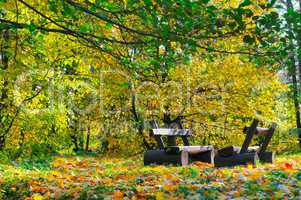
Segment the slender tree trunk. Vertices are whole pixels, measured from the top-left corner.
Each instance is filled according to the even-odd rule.
[[[301,80],[301,64],[299,59],[298,62],[298,67],[295,57],[296,57],[294,50],[295,46],[294,42],[296,41],[291,40],[290,43],[290,49],[291,47],[290,53],[291,53],[290,57],[290,61],[289,72],[292,78],[293,88],[292,86],[293,94],[293,98],[295,111],[296,123],[296,127],[298,132],[299,142],[300,148],[301,146],[301,130],[300,111],[299,94],[301,87],[301,83],[299,86],[300,87],[298,90],[298,82],[297,77],[299,78],[299,83]],[[293,4],[291,0],[286,0],[287,11],[290,9],[294,9]],[[288,20],[287,22],[289,31],[293,34],[294,34],[293,29],[291,24]],[[298,33],[296,34],[297,38],[299,39],[300,34]],[[299,72],[299,76],[297,76],[297,66]],[[300,41],[297,41],[297,45],[300,46]],[[301,4],[301,0],[299,0],[300,4]]]
[[[84,149],[84,130],[79,129],[78,139],[79,141],[79,147],[80,149],[79,150],[83,151]]]
[[[297,57],[298,61],[299,77],[299,94],[301,94],[301,59],[298,55]],[[301,34],[300,30],[301,32],[300,28],[301,29],[300,27],[298,32],[297,30],[297,38],[298,50],[301,51]],[[299,130],[299,145],[301,149],[301,130]],[[301,0],[299,0],[299,12],[301,15]],[[299,119],[299,125],[301,129],[300,121]]]
[[[299,81],[299,91],[301,94],[301,59],[297,56],[298,63]],[[298,47],[297,47],[300,51],[301,49],[301,33],[299,32],[298,31],[296,36],[297,38],[297,43]],[[299,0],[299,12],[301,15],[301,0]],[[290,6],[293,6],[291,3]],[[300,29],[299,31],[301,31]]]
[[[134,123],[135,121],[135,126],[137,127],[139,135],[142,137],[144,147],[147,149],[151,149],[151,147],[150,145],[145,138],[143,134],[144,128],[144,121],[140,114],[138,112],[136,106],[136,95],[133,91],[131,94],[131,111],[133,115]],[[132,90],[132,85],[130,82],[130,87]]]
[[[86,142],[85,151],[89,151],[89,147],[90,137],[90,127],[87,127],[86,132],[87,133],[86,138]]]
[[[292,89],[293,91],[293,97],[295,112],[296,122],[296,126],[298,130],[299,140],[299,144],[301,147],[301,135],[300,131],[301,129],[300,112],[300,108],[298,94],[298,88],[296,74],[296,64],[294,57],[292,57],[291,60],[291,73],[293,85]]]
[[[71,140],[74,145],[73,151],[76,152],[78,152],[79,151],[78,140],[76,136],[77,135],[71,135]]]
[[[3,76],[3,83],[1,91],[0,102],[0,150],[4,149],[6,137],[6,125],[5,123],[7,115],[5,111],[7,107],[8,91],[8,80],[7,76]],[[0,66],[2,71],[7,71],[9,66],[9,52],[8,54],[9,48],[9,29],[4,29],[1,33],[2,38],[1,49],[1,58],[0,56],[1,62],[1,66]]]

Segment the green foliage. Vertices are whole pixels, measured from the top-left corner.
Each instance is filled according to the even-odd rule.
[[[244,7],[248,6],[252,4],[252,1],[250,0],[245,0],[238,6],[240,7]]]

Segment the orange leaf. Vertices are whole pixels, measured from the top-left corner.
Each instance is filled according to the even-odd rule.
[[[285,163],[285,168],[288,169],[293,169],[293,164],[289,163]]]
[[[115,191],[113,195],[114,199],[115,200],[123,199],[121,198],[125,195],[123,193],[119,191]]]
[[[45,187],[35,186],[37,187],[32,187],[32,192],[41,193],[46,193],[48,190],[49,189]]]
[[[234,198],[235,196],[237,198],[241,196],[240,191],[236,191],[234,194]]]
[[[78,180],[82,181],[86,178],[84,176],[80,176],[79,175]]]
[[[169,184],[167,184],[163,186],[164,190],[171,191],[174,189],[173,185]]]
[[[195,190],[199,189],[199,187],[195,185],[191,185],[191,189]]]

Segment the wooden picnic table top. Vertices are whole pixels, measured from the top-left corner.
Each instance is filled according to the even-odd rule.
[[[159,128],[157,129],[152,129],[154,134],[154,135],[169,136],[188,136],[192,135],[192,133],[191,129],[177,129],[163,128]]]

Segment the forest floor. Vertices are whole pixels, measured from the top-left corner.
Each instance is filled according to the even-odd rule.
[[[49,166],[39,165],[22,164],[0,165],[0,198],[5,199],[24,199],[28,200],[32,199],[36,200],[49,199],[159,199],[259,199],[301,199],[301,154],[296,155],[278,157],[275,164],[268,164],[260,165],[255,168],[251,166],[228,168],[214,168],[208,164],[198,162],[186,167],[158,166],[143,166],[142,156],[129,158],[105,158],[94,156],[68,156],[54,157]]]

